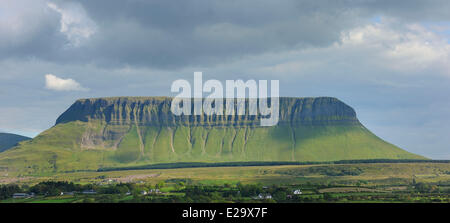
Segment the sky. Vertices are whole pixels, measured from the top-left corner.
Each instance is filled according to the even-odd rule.
[[[203,71],[203,79],[280,80],[280,95],[300,97],[332,96],[338,98],[354,108],[360,121],[376,135],[406,150],[435,159],[450,159],[450,0],[407,0],[403,1],[375,0],[306,1],[300,0],[240,0],[218,1],[212,0],[170,1],[118,0],[81,0],[77,1],[57,0],[0,0],[0,131],[21,134],[32,137],[53,126],[57,117],[79,98],[115,96],[175,96],[170,90],[171,83],[178,79],[192,80],[194,71]]]

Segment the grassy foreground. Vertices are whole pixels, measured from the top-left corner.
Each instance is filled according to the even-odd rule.
[[[280,184],[323,183],[352,183],[360,181],[367,181],[367,185],[377,185],[384,182],[403,183],[414,180],[418,182],[446,182],[450,180],[450,163],[444,163],[420,162],[418,163],[373,163],[339,164],[295,165],[265,166],[211,167],[185,168],[163,169],[130,170],[114,171],[103,171],[99,172],[95,171],[84,172],[58,173],[46,176],[5,176],[6,172],[0,172],[0,184],[12,183],[23,184],[33,184],[47,180],[76,182],[77,183],[106,183],[109,179],[119,182],[140,182],[155,183],[172,179],[189,179],[196,183],[214,184],[233,183],[241,182],[246,183]]]
[[[94,188],[99,194],[91,195],[76,194],[60,196],[59,192],[26,199],[13,199],[7,196],[2,202],[177,202],[450,202],[450,163],[373,163],[371,164],[339,164],[268,166],[192,168],[172,169],[135,170],[96,172],[81,172],[35,177],[9,177],[3,175],[0,179],[0,183],[4,185],[20,185],[24,188],[31,188],[40,182],[51,181],[57,182],[64,181],[71,182],[82,187]],[[141,190],[149,191],[154,188],[160,189],[162,193],[142,195]],[[261,194],[269,194],[276,197],[259,199],[255,196]],[[302,195],[292,194],[295,189],[302,189]],[[240,190],[247,191],[245,195],[241,194]]]

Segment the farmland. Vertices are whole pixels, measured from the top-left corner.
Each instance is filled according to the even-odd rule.
[[[105,189],[126,185],[128,189],[122,189],[115,193],[101,193],[94,195],[77,194],[69,196],[60,196],[59,192],[52,196],[38,195],[32,198],[24,199],[5,198],[3,202],[111,202],[449,202],[450,192],[450,163],[360,163],[353,164],[283,165],[278,166],[212,167],[159,169],[88,172],[79,172],[32,177],[16,177],[10,178],[3,176],[0,181],[4,185],[19,185],[23,188],[31,188],[40,182],[70,182],[81,187],[90,188],[99,191],[110,191]],[[142,191],[149,191],[156,188],[160,189],[162,193],[145,195],[138,193]],[[270,194],[272,198],[266,199],[255,199],[258,194]],[[302,190],[301,196],[292,194],[295,189]],[[245,195],[239,194],[246,190],[252,191]]]

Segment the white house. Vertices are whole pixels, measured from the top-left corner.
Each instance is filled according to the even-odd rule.
[[[162,192],[158,189],[150,189],[149,193],[160,193]]]
[[[272,199],[272,196],[269,194],[260,194],[257,196],[253,198],[256,199],[261,200],[264,199]]]

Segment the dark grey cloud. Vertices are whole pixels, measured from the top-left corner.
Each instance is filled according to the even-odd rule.
[[[87,47],[95,49],[96,57],[106,63],[110,60],[115,64],[122,63],[144,66],[168,68],[187,66],[198,66],[223,62],[235,59],[245,55],[250,55],[270,51],[276,51],[299,47],[327,46],[337,40],[341,31],[360,23],[355,19],[353,10],[341,6],[334,8],[330,6],[322,7],[316,4],[294,1],[277,2],[266,1],[177,1],[168,3],[157,1],[129,1],[125,6],[123,1],[109,1],[106,7],[101,2],[93,1],[83,1],[83,5],[96,22],[103,24],[98,34]]]
[[[59,32],[59,18],[57,15],[49,13],[45,9],[44,2],[39,0],[27,2],[30,8],[24,8],[21,1],[8,1],[3,4],[5,5],[0,6],[0,59],[13,58],[23,58],[36,57],[48,59],[52,59],[51,52],[60,51],[59,47],[64,41],[63,37]],[[29,9],[34,7],[38,10]]]
[[[449,19],[450,3],[446,1],[377,1],[373,0],[323,1],[297,1],[293,0],[277,1],[252,0],[248,1],[216,1],[204,0],[182,1],[103,0],[92,1],[88,0],[74,1],[58,0],[46,2],[38,0],[35,6],[41,13],[27,14],[22,18],[25,22],[34,21],[30,26],[38,26],[30,39],[18,44],[0,44],[1,53],[0,58],[11,57],[34,57],[62,63],[93,63],[103,66],[120,66],[129,65],[170,69],[188,66],[202,66],[227,62],[249,55],[310,47],[327,47],[340,39],[340,33],[365,23],[375,16],[389,16],[404,20],[436,21]],[[73,35],[83,35],[76,32],[83,28],[89,29],[95,24],[95,32],[87,38],[83,39],[83,44],[76,47],[67,47],[71,31],[62,34],[60,21],[65,16],[79,25],[71,30]],[[49,2],[64,11],[65,15],[48,7]]]

